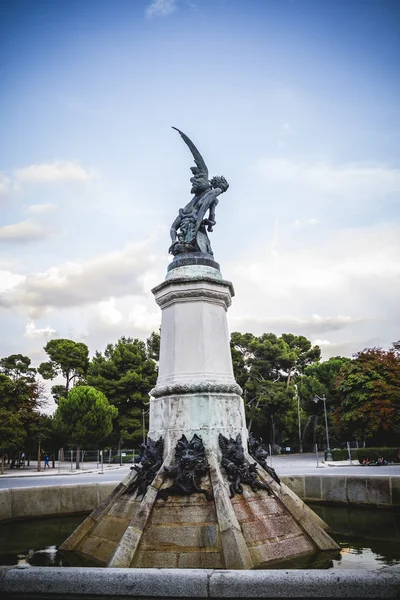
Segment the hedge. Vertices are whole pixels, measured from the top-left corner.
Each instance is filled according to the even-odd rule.
[[[357,457],[361,465],[364,458],[368,457],[371,462],[377,462],[378,456],[382,456],[389,462],[400,462],[400,448],[395,448],[377,447],[371,448],[359,448],[357,451]]]

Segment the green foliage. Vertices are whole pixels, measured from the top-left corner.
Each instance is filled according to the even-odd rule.
[[[267,441],[273,445],[294,435],[297,422],[297,401],[295,394],[294,382],[307,365],[320,358],[320,351],[318,347],[312,347],[312,343],[303,336],[295,336],[291,334],[283,334],[280,338],[271,333],[266,333],[258,337],[250,333],[242,334],[236,332],[231,335],[231,348],[234,372],[237,381],[243,387],[246,406],[247,418],[251,427]]]
[[[338,403],[335,413],[336,422],[350,435],[362,440],[370,440],[370,443],[378,445],[394,444],[398,441],[400,433],[400,354],[394,346],[389,351],[385,351],[380,348],[367,349],[355,355],[354,359],[343,366],[335,385],[335,391]]]
[[[128,443],[140,441],[143,434],[141,417],[143,409],[147,408],[149,400],[149,392],[156,383],[157,373],[155,361],[150,357],[149,353],[154,356],[157,334],[152,334],[146,344],[138,339],[122,337],[114,344],[107,345],[104,355],[97,351],[90,363],[87,375],[87,383],[104,393],[112,404],[118,408],[119,414],[118,419],[115,424],[112,441],[118,443],[121,439]]]
[[[90,444],[96,443],[110,434],[114,420],[119,412],[114,406],[110,405],[106,396],[101,392],[90,386],[78,386],[69,391],[67,398],[60,398],[59,404],[55,413],[54,422],[56,429],[65,434],[70,442],[80,447],[84,443]]]
[[[28,381],[32,382],[35,380],[36,370],[35,368],[30,367],[31,362],[30,358],[20,354],[16,354],[0,359],[0,372],[9,377],[14,381],[22,378]]]
[[[345,461],[349,459],[348,449],[333,449],[332,452],[332,457],[333,461]],[[357,449],[352,448],[350,451],[352,459],[357,459]]]
[[[62,375],[65,379],[65,389],[67,394],[74,381],[78,378],[85,378],[89,363],[87,346],[83,343],[77,342],[67,339],[55,339],[48,342],[44,348],[50,359],[49,361],[40,364],[38,371],[44,379],[53,379],[58,375]],[[59,386],[53,386],[57,389],[54,396],[57,402],[60,397]]]
[[[26,436],[26,431],[24,425],[20,416],[17,412],[0,407],[0,454],[23,448]]]
[[[378,457],[382,456],[389,462],[400,463],[400,448],[374,447],[368,447],[366,448],[359,448],[356,453],[358,459],[361,465],[364,458],[368,457],[370,461],[375,462],[377,461]]]

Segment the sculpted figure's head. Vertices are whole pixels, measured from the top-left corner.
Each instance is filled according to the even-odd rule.
[[[216,188],[222,189],[222,193],[226,192],[229,187],[229,184],[226,179],[222,176],[214,176],[210,181],[211,187],[215,189]]]
[[[210,184],[208,180],[204,175],[200,174],[194,174],[194,175],[191,179],[190,177],[190,181],[192,184],[191,193],[194,194],[200,194],[210,188]],[[191,169],[194,171],[195,169],[196,168]]]

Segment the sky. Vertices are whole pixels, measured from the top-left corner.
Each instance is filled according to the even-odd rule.
[[[52,338],[63,337],[87,343],[91,356],[124,335],[144,339],[160,326],[160,311],[150,290],[164,279],[169,261],[169,229],[179,210],[190,200],[191,154],[171,125],[183,130],[199,148],[212,175],[225,175],[231,187],[220,199],[211,243],[225,279],[233,281],[236,295],[227,315],[230,331],[303,334],[321,347],[324,359],[338,355],[349,356],[366,347],[387,346],[399,339],[400,257],[400,2],[393,0],[0,0],[0,358],[17,352],[30,356],[35,366],[47,358],[42,347]]]

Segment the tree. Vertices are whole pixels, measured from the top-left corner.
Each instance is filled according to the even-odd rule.
[[[318,360],[320,356],[320,348],[312,346],[311,342],[303,336],[295,336],[291,334],[283,334],[280,338],[271,333],[265,333],[258,337],[249,333],[243,334],[236,332],[231,335],[231,351],[235,378],[244,389],[244,396],[250,431],[253,426],[259,431],[265,428],[270,443],[275,447],[283,435],[288,435],[293,425],[293,419],[288,419],[286,414],[289,408],[293,406],[293,400],[295,396],[294,377],[302,372],[306,365]]]
[[[12,456],[11,467],[15,465],[16,453],[23,448],[32,426],[35,421],[44,402],[44,392],[43,387],[35,378],[36,370],[30,367],[30,358],[18,354],[0,359],[0,446],[2,452]]]
[[[325,438],[324,407],[322,402],[314,403],[313,398],[317,395],[320,397],[325,396],[326,400],[327,414],[329,424],[329,428],[333,435],[332,437],[333,441],[341,437],[339,428],[331,429],[335,424],[331,414],[335,410],[337,403],[335,385],[342,367],[352,361],[348,358],[339,356],[333,357],[326,361],[310,365],[305,368],[303,376],[298,379],[297,386],[301,404],[307,416],[303,426],[302,443],[319,443]],[[307,436],[312,430],[312,440]],[[310,425],[313,427],[310,431]]]
[[[113,424],[113,419],[117,417],[118,413],[117,408],[111,405],[105,395],[101,392],[90,386],[77,386],[70,390],[66,398],[61,397],[54,418],[54,422],[56,429],[67,436],[69,441],[77,447],[76,468],[79,469],[80,457],[80,450],[83,443],[90,444],[99,442],[103,438],[107,437],[112,430]]]
[[[66,396],[77,378],[84,378],[87,371],[89,362],[88,355],[88,347],[83,343],[74,341],[67,339],[55,339],[49,341],[44,348],[50,359],[49,361],[40,364],[38,371],[44,379],[51,380],[61,374],[65,379],[65,391],[62,391],[59,385],[53,387],[52,392],[56,402],[58,402],[61,396]]]
[[[11,378],[14,382],[15,381],[22,378],[29,381],[34,381],[37,369],[30,367],[31,361],[29,357],[24,356],[20,354],[16,354],[0,359],[0,372]]]
[[[335,385],[335,391],[338,403],[334,416],[337,423],[344,428],[351,435],[355,435],[357,439],[366,439],[374,445],[398,445],[400,430],[400,353],[398,343],[396,343],[387,352],[381,348],[370,348],[356,354],[353,360],[344,365],[340,372]]]
[[[152,357],[157,346],[156,334],[152,334],[146,344],[138,339],[122,337],[114,344],[108,344],[103,355],[97,351],[90,363],[87,375],[87,383],[104,393],[112,404],[118,408],[119,415],[113,431],[113,439],[120,447],[122,440],[133,443],[139,441],[143,435],[142,418],[142,412],[148,406],[150,389],[155,386],[157,375],[156,364]]]

